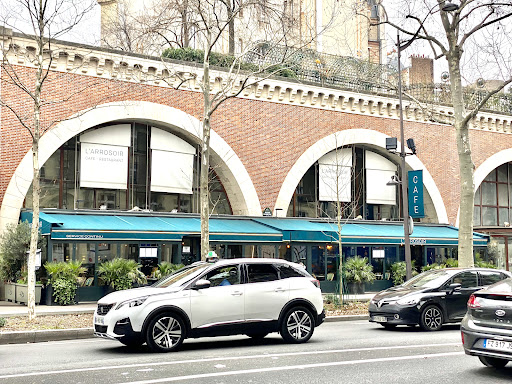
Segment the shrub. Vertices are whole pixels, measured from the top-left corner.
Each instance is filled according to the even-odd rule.
[[[76,291],[78,286],[78,278],[85,272],[85,268],[81,266],[81,262],[74,261],[76,262],[47,262],[44,266],[50,278],[50,282],[53,288],[53,295],[57,303],[63,305],[68,305],[74,303],[74,299],[76,295]]]
[[[391,265],[391,276],[394,285],[400,285],[404,283],[405,282],[406,274],[406,262],[404,261],[399,261],[401,262],[396,262]],[[415,264],[415,260],[411,260],[412,276],[416,276],[418,273],[416,270]]]
[[[446,268],[453,268],[458,267],[458,260],[454,258],[449,258],[445,260],[444,264]]]
[[[369,282],[373,282],[376,278],[373,272],[373,268],[368,262],[368,258],[363,258],[356,256],[357,257],[348,258],[343,266],[343,275],[347,282],[362,283]]]
[[[139,270],[140,266],[136,261],[121,258],[117,258],[110,261],[107,261],[101,264],[98,269],[98,275],[100,279],[117,291],[131,288],[133,283],[144,284],[147,282],[146,276]]]
[[[27,259],[26,254],[30,244],[30,234],[31,228],[29,222],[23,222],[17,225],[8,225],[0,240],[0,274],[2,279],[9,282],[15,282],[21,277],[21,273]]]
[[[1,317],[0,318],[0,328],[5,326],[7,321],[6,320],[5,318]]]

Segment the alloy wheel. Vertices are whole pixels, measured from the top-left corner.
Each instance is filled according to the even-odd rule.
[[[184,337],[184,326],[182,321],[177,317],[168,314],[166,315],[162,315],[156,318],[150,323],[147,336],[147,344],[154,350],[160,352],[168,352],[177,349],[183,341]]]
[[[285,318],[282,329],[282,337],[287,341],[295,343],[300,343],[308,341],[311,336],[312,336],[314,328],[314,324],[312,316],[305,308],[297,308],[289,311]]]
[[[440,329],[443,323],[443,316],[441,311],[438,307],[434,305],[430,305],[423,310],[421,318],[421,327],[425,330],[431,331],[435,331]]]

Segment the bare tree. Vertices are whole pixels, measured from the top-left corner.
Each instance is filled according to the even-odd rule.
[[[8,109],[31,137],[32,144],[31,148],[33,172],[33,214],[31,232],[30,250],[28,260],[28,313],[30,321],[35,318],[35,270],[36,256],[39,228],[39,207],[40,193],[39,172],[40,168],[39,155],[39,141],[41,136],[52,124],[44,121],[42,111],[45,106],[55,102],[43,93],[44,86],[49,78],[51,63],[53,59],[52,50],[52,40],[61,37],[75,27],[94,6],[92,2],[77,2],[70,0],[11,0],[9,6],[9,12],[4,13],[3,24],[12,29],[3,28],[2,60],[1,64],[2,76],[2,83],[14,86],[19,92],[19,99],[32,103],[32,110],[28,113],[23,107],[23,103],[1,99],[0,105]],[[35,44],[35,50],[24,50],[24,47],[17,47],[9,44],[8,36],[14,30],[30,30],[30,37]],[[8,51],[12,50],[24,56],[34,68],[33,76],[28,76],[14,63],[10,61]]]
[[[421,0],[416,1],[399,1],[399,18],[386,17],[380,22],[388,24],[397,29],[402,36],[402,44],[412,39],[424,41],[433,53],[435,59],[445,58],[450,80],[450,100],[454,110],[452,122],[456,132],[460,180],[459,246],[458,244],[459,266],[474,266],[473,249],[474,165],[472,158],[469,130],[471,122],[481,110],[485,108],[492,96],[502,91],[512,80],[512,75],[510,58],[511,28],[506,23],[512,15],[512,4],[508,1],[487,1],[461,0],[458,8],[448,1],[442,0]],[[482,89],[478,99],[465,97],[465,86],[474,82],[478,78],[483,77],[482,72],[502,80],[489,89]]]

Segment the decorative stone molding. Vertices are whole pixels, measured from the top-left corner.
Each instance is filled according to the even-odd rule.
[[[148,84],[164,87],[176,87],[180,84],[180,89],[196,92],[202,91],[198,79],[202,78],[202,67],[191,63],[165,62],[157,58],[60,41],[54,41],[48,56],[49,66],[52,70],[123,81]],[[316,85],[270,78],[253,78],[256,83],[243,90],[238,97],[313,108],[332,110],[349,113],[395,119],[399,118],[398,100],[392,97],[356,92]],[[29,54],[35,50],[35,41],[4,29],[1,42],[3,54],[13,63],[32,67]],[[437,104],[428,114],[411,102],[404,100],[404,120],[443,124],[453,124],[453,111],[451,107]],[[470,128],[511,134],[512,115],[486,112],[482,112],[470,122]],[[226,71],[211,70],[212,89],[217,90],[228,81]],[[234,93],[238,90],[239,86],[234,88]]]

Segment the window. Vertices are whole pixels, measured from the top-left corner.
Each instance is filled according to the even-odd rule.
[[[288,265],[281,265],[277,268],[279,269],[280,277],[282,279],[294,277],[307,277],[307,274],[305,270],[301,271],[292,267]]]
[[[503,275],[501,273],[497,272],[480,271],[479,273],[480,279],[480,286],[485,286],[493,284],[502,280],[503,279]]]
[[[482,182],[475,194],[475,201],[474,218],[475,226],[504,226],[510,224],[510,211],[512,207],[512,189],[511,163],[506,163],[491,171]]]
[[[476,272],[471,271],[467,271],[457,275],[452,278],[452,283],[457,283],[461,284],[461,288],[472,288],[477,287],[477,276]]]
[[[240,275],[239,271],[238,266],[224,266],[215,269],[211,271],[204,276],[204,279],[209,280],[211,284],[210,287],[233,285],[240,284]]]
[[[278,272],[272,265],[266,264],[248,264],[248,275],[249,283],[266,282],[270,281],[279,280]]]

